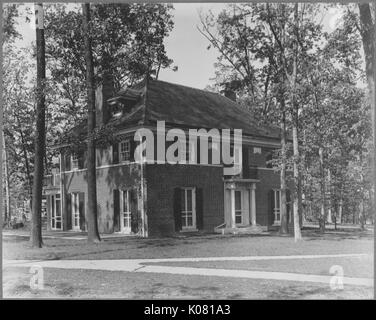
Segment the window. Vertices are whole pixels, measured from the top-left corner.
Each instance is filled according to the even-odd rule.
[[[239,190],[235,190],[235,224],[242,224],[242,206],[241,199],[242,199],[241,195],[241,191]]]
[[[182,194],[181,195],[181,217],[182,229],[184,230],[191,229],[195,229],[196,227],[196,223],[195,202],[195,189],[193,188],[185,188],[181,189]]]
[[[71,156],[71,166],[72,170],[77,170],[79,167],[79,157],[77,153],[73,153]]]
[[[256,154],[261,154],[261,147],[254,147],[253,149],[253,153]]]
[[[281,199],[281,191],[276,189],[277,190],[273,190],[273,195],[274,199],[273,200],[274,206],[273,210],[274,216],[274,223],[280,223],[281,221],[280,209]]]
[[[122,114],[123,106],[124,108],[123,104],[118,102],[119,103],[115,103],[111,105],[111,110],[112,116],[117,117],[121,116]]]
[[[121,231],[125,233],[130,233],[131,231],[131,211],[130,194],[130,190],[122,190],[121,193]]]
[[[130,142],[128,138],[127,140],[120,142],[119,146],[119,150],[120,160],[121,162],[130,161]]]
[[[79,198],[79,193],[77,192],[71,194],[72,196],[72,229],[75,230],[80,230],[80,217]]]

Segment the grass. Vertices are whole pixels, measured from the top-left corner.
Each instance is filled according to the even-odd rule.
[[[361,299],[373,297],[373,288],[346,285],[344,290],[334,291],[330,289],[329,285],[286,281],[263,280],[165,274],[157,274],[73,269],[69,270],[44,268],[45,289],[35,292],[29,288],[30,274],[27,268],[5,267],[3,271],[4,296],[20,298],[114,298],[137,299],[297,299]],[[295,243],[292,237],[281,237],[276,234],[264,235],[241,235],[233,236],[212,235],[176,238],[150,239],[131,238],[115,239],[107,239],[98,245],[88,244],[84,241],[61,239],[46,239],[43,249],[33,249],[24,237],[7,237],[3,242],[4,259],[115,259],[235,256],[324,254],[362,253],[373,254],[373,233],[369,231],[330,231],[323,235],[315,230],[303,230],[303,241]],[[181,266],[291,272],[319,274],[329,274],[330,265],[337,264],[344,266],[345,276],[362,277],[372,277],[373,261],[368,256],[351,258],[324,258],[289,260],[202,262],[167,263],[172,266],[177,265]]]
[[[362,253],[373,253],[373,235],[370,231],[334,232],[329,232],[323,235],[316,231],[303,231],[303,241],[295,243],[292,237],[281,237],[276,234],[266,235],[240,235],[234,236],[210,235],[198,237],[150,239],[133,238],[113,239],[107,239],[99,244],[89,244],[84,241],[80,241],[64,239],[45,239],[43,249],[31,248],[26,238],[22,237],[7,238],[3,240],[3,259],[34,259],[38,260],[61,259],[117,259],[150,258],[196,257],[219,256],[277,255],[310,254]]]
[[[66,299],[85,298],[93,299],[98,298],[149,299],[267,299],[357,299],[372,298],[373,289],[353,286],[345,286],[344,290],[331,290],[329,285],[247,279],[234,279],[199,276],[189,276],[162,274],[151,274],[86,270],[72,270],[68,271],[61,269],[44,269],[45,283],[44,290],[34,291],[29,288],[30,275],[26,268],[8,269],[4,276],[4,298],[62,298]]]
[[[330,274],[329,270],[334,265],[338,265],[342,267],[344,271],[344,276],[348,277],[373,278],[374,269],[373,268],[373,256],[360,256],[358,257],[345,257],[305,259],[298,259],[250,261],[216,261],[208,262],[204,261],[196,262],[170,262],[146,263],[149,265],[160,265],[182,267],[207,268],[222,269],[248,270],[259,271],[272,271],[307,274],[322,275],[329,276]]]

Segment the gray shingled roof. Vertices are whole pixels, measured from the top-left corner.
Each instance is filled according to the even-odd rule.
[[[117,99],[121,100],[130,94],[134,95],[136,89],[141,92],[140,99],[132,109],[118,118],[111,118],[108,124],[113,126],[118,130],[128,128],[139,125],[155,125],[157,121],[165,121],[167,124],[190,128],[203,128],[207,129],[214,128],[222,129],[226,128],[235,129],[242,129],[244,134],[256,137],[272,138],[279,139],[280,130],[276,127],[260,125],[252,118],[251,114],[242,108],[235,102],[220,94],[158,80],[149,80],[146,86],[144,81],[133,87],[128,94],[126,89],[119,92],[112,100]],[[86,120],[81,123],[66,134],[76,136],[84,133],[86,129]]]

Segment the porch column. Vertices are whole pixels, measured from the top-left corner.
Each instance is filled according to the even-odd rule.
[[[230,189],[231,195],[231,228],[235,228],[236,227],[235,218],[235,189],[233,188]]]
[[[251,200],[251,225],[255,226],[256,224],[256,202],[255,189],[257,188],[253,184],[250,190]]]

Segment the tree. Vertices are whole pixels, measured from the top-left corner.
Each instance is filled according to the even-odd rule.
[[[375,41],[376,35],[376,21],[375,23],[376,15],[376,7],[373,3],[374,9],[374,20],[372,20],[371,8],[371,4],[367,3],[359,3],[360,23],[360,32],[362,37],[363,45],[366,67],[366,74],[368,85],[369,95],[369,99],[371,107],[373,134],[373,175],[374,185],[373,183],[374,194],[376,193],[376,100],[375,89],[376,84],[375,79],[376,55],[375,51],[376,47]],[[374,195],[374,210],[376,209],[376,198]]]
[[[265,10],[264,5],[252,4],[230,4],[227,9],[221,12],[216,20],[211,12],[206,16],[200,15],[201,25],[199,31],[210,43],[208,49],[214,46],[220,53],[216,67],[216,86],[218,91],[223,85],[237,92],[239,103],[251,112],[258,121],[265,123],[273,123],[281,126],[281,161],[280,165],[281,187],[281,227],[279,231],[283,234],[288,233],[287,208],[286,199],[287,179],[286,174],[287,150],[288,146],[286,140],[287,122],[285,98],[286,92],[285,76],[280,67],[281,55],[270,31],[262,22],[262,17]],[[279,31],[283,35],[285,27],[285,21],[280,22]],[[279,9],[284,12],[285,4],[280,4]]]
[[[82,4],[84,37],[86,69],[87,100],[88,110],[88,120],[87,155],[88,159],[87,164],[87,175],[88,197],[88,242],[100,242],[100,238],[98,230],[97,213],[97,201],[96,178],[96,163],[95,152],[96,152],[94,135],[95,125],[95,96],[94,73],[93,61],[91,44],[90,11],[90,3]]]
[[[32,200],[32,218],[31,235],[30,240],[33,247],[42,247],[42,223],[41,219],[42,199],[42,193],[44,173],[45,143],[45,81],[46,77],[45,68],[45,44],[44,40],[43,11],[43,4],[35,4],[36,28],[37,63],[37,92],[36,121],[35,144],[35,159],[33,179]]]

